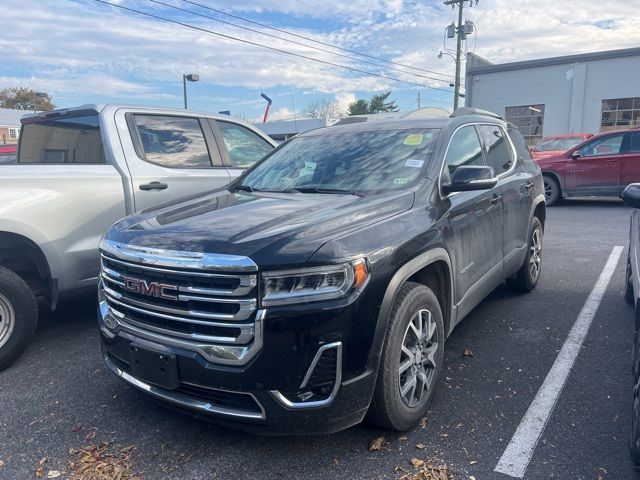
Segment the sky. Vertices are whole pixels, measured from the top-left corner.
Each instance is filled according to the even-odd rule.
[[[260,119],[266,103],[259,95],[263,92],[273,99],[271,119],[301,118],[311,102],[335,100],[343,112],[351,101],[388,91],[403,111],[417,108],[419,93],[421,105],[452,109],[454,60],[446,54],[438,58],[440,50],[455,50],[454,40],[445,40],[445,28],[458,14],[440,1],[368,0],[103,0],[115,5],[149,13],[157,19],[91,0],[3,0],[2,29],[0,36],[0,88],[24,86],[49,93],[58,108],[90,103],[122,103],[182,108],[182,74],[197,73],[201,81],[188,84],[189,108],[212,112],[228,110],[234,115],[254,121]],[[475,23],[476,33],[468,38],[465,49],[496,63],[640,46],[640,11],[636,2],[621,0],[594,2],[571,0],[481,0],[471,8],[465,7],[465,18]],[[281,30],[266,29],[245,19]],[[243,43],[228,37],[235,37],[254,44]]]

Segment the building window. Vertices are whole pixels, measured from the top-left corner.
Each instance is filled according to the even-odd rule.
[[[543,133],[543,125],[545,104],[537,104],[535,105],[526,105],[522,106],[506,107],[505,112],[506,121],[511,123],[517,127],[529,146],[533,146],[541,140]]]
[[[14,128],[10,128],[9,131],[9,137],[12,139],[17,139],[18,135],[18,130]]]
[[[599,131],[604,132],[613,130],[631,128],[640,126],[640,97],[635,98],[607,99],[602,101],[601,127]]]

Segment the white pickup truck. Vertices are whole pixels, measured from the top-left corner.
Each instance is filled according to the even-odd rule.
[[[9,365],[26,347],[37,325],[37,299],[41,298],[53,310],[60,295],[87,287],[95,287],[99,270],[98,242],[105,231],[119,219],[134,212],[223,186],[273,149],[277,143],[247,123],[228,117],[192,111],[113,105],[86,105],[81,107],[58,110],[23,118],[17,164],[0,166],[0,370]]]

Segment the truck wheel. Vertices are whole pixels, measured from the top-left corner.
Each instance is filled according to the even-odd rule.
[[[630,259],[628,256],[626,270],[625,294],[624,294],[626,302],[634,306],[634,293],[632,281],[632,271],[631,266]]]
[[[36,329],[37,323],[37,303],[32,291],[23,279],[10,270],[4,267],[0,267],[0,370],[6,369],[25,349]]]
[[[537,217],[533,217],[529,233],[529,238],[526,257],[524,263],[514,277],[507,279],[507,284],[514,289],[525,293],[533,291],[537,286],[540,276],[542,265],[542,251],[543,229],[540,221]]]
[[[549,175],[543,175],[544,190],[545,196],[546,205],[550,206],[558,202],[561,197],[560,187],[556,179]]]
[[[416,424],[426,413],[432,400],[439,375],[442,368],[445,336],[441,309],[435,294],[426,286],[408,281],[400,290],[395,299],[390,315],[373,397],[367,416],[369,421],[385,428],[400,431],[407,430]]]
[[[640,396],[639,385],[636,383],[634,390],[632,405],[631,432],[629,445],[630,449],[630,453],[632,460],[636,465],[640,465]]]

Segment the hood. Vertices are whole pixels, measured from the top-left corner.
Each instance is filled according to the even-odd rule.
[[[547,156],[536,158],[534,155],[534,159],[540,166],[545,165],[566,162],[570,158],[567,152],[556,152],[555,154]]]
[[[533,151],[532,154],[533,158],[536,160],[549,157],[556,156],[560,155],[566,151],[562,150],[551,150],[549,151],[543,151],[539,152],[537,151]]]
[[[414,191],[405,191],[362,197],[351,195],[290,193],[286,194],[231,192],[225,190],[194,197],[188,200],[135,214],[120,221],[107,233],[107,239],[131,245],[164,249],[248,256],[259,265],[303,264],[323,244],[342,235],[410,209],[413,205]]]

